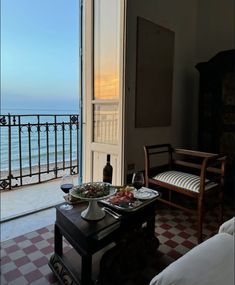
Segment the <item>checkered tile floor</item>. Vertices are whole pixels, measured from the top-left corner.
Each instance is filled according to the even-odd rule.
[[[54,243],[53,224],[35,231],[1,243],[1,285],[8,284],[21,285],[28,284],[37,285],[58,284],[48,265],[49,258],[53,252],[53,241]],[[156,234],[160,241],[160,245],[159,250],[162,256],[168,258],[170,262],[174,261],[196,245],[196,236],[195,221],[190,215],[179,210],[168,210],[160,209],[157,211],[156,222]],[[215,213],[210,213],[207,217],[204,226],[205,239],[215,234],[218,230],[218,220]],[[235,214],[230,210],[226,210],[224,220],[231,218]],[[65,242],[64,247],[66,251],[70,249],[69,245]]]
[[[183,255],[197,244],[197,240],[196,219],[190,214],[184,212],[180,210],[171,209],[171,210],[162,209],[157,212],[159,213],[156,217],[156,235],[160,242],[159,251],[166,256],[171,262],[177,259]],[[203,240],[207,239],[217,233],[219,226],[219,222],[217,212],[210,212],[206,214],[204,223],[203,228]],[[235,212],[230,209],[226,208],[224,214],[224,220],[227,220],[234,216]]]
[[[53,231],[54,227],[55,226],[51,225],[29,233],[1,243],[1,284],[23,285],[28,284],[40,285],[53,284],[58,284],[56,279],[52,273],[48,265],[49,258],[53,252],[54,248],[53,244],[54,242],[54,235]],[[67,248],[69,247],[65,245]]]

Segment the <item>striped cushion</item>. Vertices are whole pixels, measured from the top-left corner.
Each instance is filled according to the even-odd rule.
[[[189,190],[196,192],[199,192],[200,178],[200,177],[195,175],[177,171],[168,171],[161,173],[153,177],[153,179],[173,185]],[[217,185],[216,183],[212,182],[211,182],[206,185],[205,186],[205,190],[207,190]],[[207,179],[204,181],[209,182]]]

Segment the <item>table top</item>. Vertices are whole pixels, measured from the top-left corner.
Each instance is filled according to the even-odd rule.
[[[88,207],[86,202],[75,205],[73,205],[73,209],[72,209],[68,211],[62,210],[60,209],[60,205],[56,206],[57,213],[57,217],[59,220],[63,219],[72,224],[84,237],[89,238],[94,236],[99,232],[107,228],[116,224],[118,225],[120,224],[120,220],[118,220],[106,213],[106,215],[101,220],[95,221],[90,221],[86,220],[81,217],[81,212]]]
[[[83,251],[93,253],[113,241],[124,232],[129,231],[134,228],[139,226],[146,221],[155,217],[154,213],[155,209],[155,199],[153,199],[151,204],[148,200],[145,207],[141,207],[139,210],[132,212],[118,211],[121,215],[121,219],[115,219],[114,217],[107,213],[105,215],[101,220],[91,221],[86,220],[81,217],[81,212],[87,208],[88,204],[87,202],[83,202],[75,205],[73,205],[73,209],[66,211],[59,208],[61,204],[56,206],[56,224],[60,229],[62,233],[71,244],[75,247],[79,248],[81,252]]]

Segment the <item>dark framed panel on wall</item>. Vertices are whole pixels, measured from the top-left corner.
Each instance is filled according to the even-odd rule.
[[[137,49],[136,72],[135,124],[135,127],[152,127],[169,126],[171,123],[172,101],[173,79],[174,57],[174,32],[141,17],[137,17]]]

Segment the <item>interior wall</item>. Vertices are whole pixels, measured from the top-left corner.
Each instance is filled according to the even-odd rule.
[[[177,1],[165,0],[150,0],[146,1],[140,0],[127,0],[127,12],[126,23],[127,27],[126,48],[126,58],[125,83],[126,87],[125,106],[125,159],[126,173],[144,168],[144,160],[143,145],[148,144],[156,144],[169,142],[176,146],[190,147],[193,143],[193,106],[191,102],[195,101],[195,76],[194,63],[197,7],[197,0],[181,0]],[[164,127],[135,128],[135,88],[136,84],[135,80],[136,76],[136,34],[137,16],[140,16],[175,32],[174,74],[173,79],[172,110],[172,120],[170,126]]]
[[[200,62],[204,62],[209,60],[216,55],[219,51],[234,49],[235,47],[235,0],[198,0],[197,11],[197,28],[195,36],[196,40],[194,66]],[[198,107],[199,83],[199,72],[195,70],[195,90],[196,94],[193,104]],[[193,128],[195,131],[195,136],[194,141],[197,141],[198,110],[195,106],[194,115],[193,113],[194,118],[193,122],[194,122]]]
[[[225,50],[234,49],[235,45],[235,0],[198,0],[197,32],[196,35],[196,52],[195,63],[207,61],[219,52]]]

